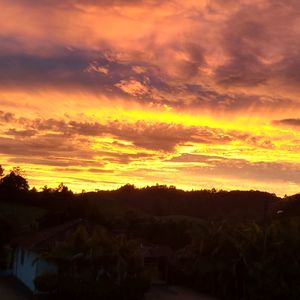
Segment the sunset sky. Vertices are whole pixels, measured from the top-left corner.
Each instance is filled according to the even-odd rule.
[[[187,189],[215,188],[220,189],[259,189],[282,195],[300,193],[300,0],[37,0],[0,0],[0,162],[7,171],[16,165],[23,168],[31,186],[41,187],[45,185],[55,187],[62,181],[74,191],[117,188],[126,183],[142,186],[160,183]]]

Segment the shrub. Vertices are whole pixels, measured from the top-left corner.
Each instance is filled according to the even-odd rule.
[[[42,292],[43,293],[50,293],[50,294],[54,293],[58,290],[59,284],[59,278],[57,274],[52,274],[48,273],[39,276],[35,278],[34,283],[38,291]]]

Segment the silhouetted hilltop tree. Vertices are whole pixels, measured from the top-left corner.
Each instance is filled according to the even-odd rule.
[[[60,183],[58,187],[55,190],[56,193],[61,193],[67,195],[67,194],[69,195],[73,195],[73,193],[64,183]]]
[[[289,217],[300,216],[300,193],[291,196],[285,197],[282,202],[280,208],[281,216],[284,217]]]
[[[126,185],[120,187],[118,190],[120,193],[130,193],[135,191],[136,189],[134,185],[130,184],[126,184]]]
[[[52,194],[52,195],[56,194],[69,195],[73,195],[73,193],[64,183],[60,183],[57,188],[51,188],[46,185],[42,188],[42,193],[46,195],[48,194]]]
[[[1,184],[0,186],[3,191],[8,192],[21,192],[19,191],[27,192],[29,189],[29,185],[27,179],[26,179],[21,175],[20,170],[21,169],[13,169],[8,175],[4,176],[1,180]]]

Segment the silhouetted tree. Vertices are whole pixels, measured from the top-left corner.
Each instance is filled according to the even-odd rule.
[[[131,184],[127,184],[123,186],[121,186],[118,190],[119,192],[126,193],[134,192],[135,190],[135,186]]]
[[[13,171],[15,175],[22,176],[24,177],[25,176],[25,172],[21,167],[17,166],[18,167],[13,167],[12,171]]]
[[[67,194],[71,194],[71,195],[73,194],[71,190],[63,183],[60,183],[58,187],[55,190],[55,192],[60,193]]]
[[[29,185],[27,181],[24,177],[22,177],[18,171],[16,174],[14,170],[7,175],[5,176],[1,179],[1,189],[5,191],[12,192],[24,191],[28,191],[29,187]]]

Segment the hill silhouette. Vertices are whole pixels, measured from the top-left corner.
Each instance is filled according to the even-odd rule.
[[[34,188],[30,190],[27,180],[22,175],[21,168],[16,168],[1,179],[0,188],[0,196],[1,201],[15,202],[24,205],[29,205],[50,210],[58,210],[77,217],[97,218],[97,215],[105,216],[106,213],[123,214],[130,211],[140,214],[156,216],[181,215],[211,220],[217,220],[226,219],[234,221],[243,221],[250,220],[261,221],[268,217],[275,215],[278,210],[285,210],[289,214],[300,215],[299,203],[300,205],[299,195],[282,198],[278,197],[274,194],[260,191],[228,191],[212,189],[213,190],[206,190],[184,191],[172,186],[161,185],[149,186],[142,188],[137,188],[133,185],[127,184],[115,190],[107,191],[83,192],[79,194],[75,194],[65,185],[61,184],[56,188],[49,188],[45,186],[42,191],[38,191]]]

